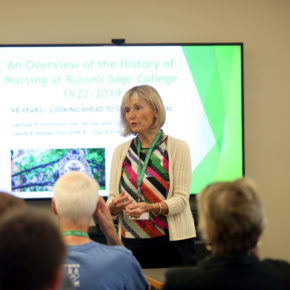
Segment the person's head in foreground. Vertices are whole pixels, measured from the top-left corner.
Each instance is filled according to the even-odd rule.
[[[212,255],[221,255],[235,253],[249,253],[255,250],[260,237],[265,225],[265,216],[261,199],[253,182],[245,177],[231,182],[219,182],[209,185],[198,194],[199,229],[204,240],[212,244]]]
[[[24,200],[17,197],[9,193],[5,192],[0,192],[0,217],[3,214],[7,211],[9,211],[14,208],[22,208],[26,207],[26,204]]]
[[[136,86],[128,90],[123,97],[121,105],[121,120],[123,128],[123,135],[127,137],[130,133],[135,135],[143,132],[144,131],[153,132],[158,131],[162,127],[165,122],[166,118],[166,111],[164,105],[160,96],[157,90],[151,86],[147,85],[139,85],[141,86]],[[132,114],[134,114],[134,118],[132,118]]]
[[[54,190],[53,205],[54,210],[57,214],[60,221],[61,221],[61,225],[71,225],[73,224],[81,226],[87,226],[90,222],[96,210],[97,205],[99,197],[98,193],[99,189],[98,183],[92,178],[86,174],[76,171],[71,171],[61,176],[56,182],[54,186]]]
[[[246,178],[242,178],[231,182],[219,182],[209,185],[198,194],[199,226],[203,239],[212,244],[212,255],[200,261],[197,266],[186,269],[169,270],[166,274],[166,280],[163,290],[170,290],[195,289],[231,289],[235,290],[240,289],[270,289],[281,290],[290,289],[290,264],[285,261],[280,260],[266,259],[260,260],[257,255],[256,250],[257,245],[265,225],[265,216],[261,199],[253,182]]]
[[[62,265],[64,261],[66,252],[65,247],[60,236],[58,228],[52,220],[47,216],[41,213],[26,209],[20,209],[19,208],[6,213],[1,217],[0,226],[0,289],[5,290],[9,289],[26,290],[59,289],[62,276]]]

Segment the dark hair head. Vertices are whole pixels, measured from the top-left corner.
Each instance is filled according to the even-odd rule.
[[[10,210],[15,207],[22,208],[26,207],[26,203],[21,199],[13,195],[6,192],[0,192],[0,216],[6,212],[6,211]]]
[[[0,226],[0,289],[15,289],[19,290],[24,289],[35,290],[46,289],[50,284],[54,276],[60,268],[65,259],[65,247],[60,236],[58,228],[55,222],[51,220],[48,216],[34,210],[24,209],[12,210],[1,217]]]

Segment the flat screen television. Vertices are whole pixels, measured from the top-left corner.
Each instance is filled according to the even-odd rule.
[[[165,133],[184,140],[189,144],[191,154],[192,174],[191,194],[196,194],[207,184],[215,181],[228,180],[243,176],[244,172],[243,128],[243,43],[189,43],[184,44],[151,44],[97,45],[93,44],[71,45],[0,45],[1,140],[0,145],[0,190],[8,191],[24,199],[44,199],[51,198],[53,185],[57,178],[67,171],[74,170],[87,172],[99,182],[102,195],[106,197],[109,192],[110,166],[113,152],[117,145],[133,137],[122,137],[120,129],[120,105],[123,94],[130,88],[137,85],[148,84],[156,88],[159,92],[166,108],[167,118],[163,128]]]

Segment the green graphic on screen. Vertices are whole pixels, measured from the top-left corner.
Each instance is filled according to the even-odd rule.
[[[184,46],[182,48],[196,86],[215,140],[215,144],[192,172],[192,180],[191,193],[197,193],[206,185],[208,180],[215,181],[224,181],[233,179],[243,175],[243,158],[242,153],[243,149],[242,132],[242,91],[241,46],[220,46],[195,46],[194,47]]]

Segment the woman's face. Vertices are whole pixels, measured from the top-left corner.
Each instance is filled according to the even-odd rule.
[[[156,113],[148,102],[138,96],[136,92],[129,98],[128,102],[125,106],[125,118],[128,123],[130,128],[133,133],[138,134],[148,133],[156,117]]]

